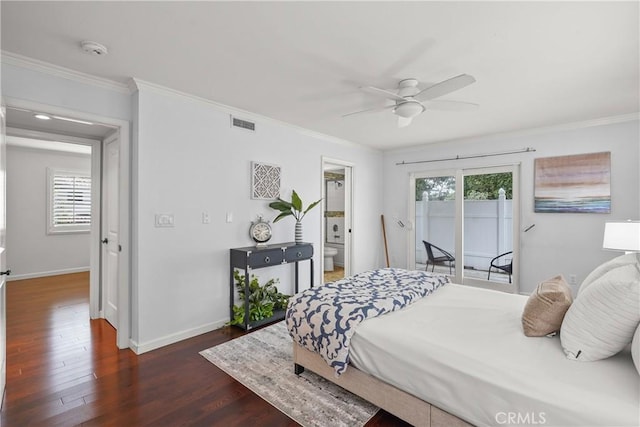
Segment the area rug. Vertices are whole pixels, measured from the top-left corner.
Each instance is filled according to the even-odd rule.
[[[336,426],[355,427],[362,426],[377,413],[378,408],[338,386],[307,370],[299,376],[293,372],[292,343],[284,322],[280,322],[200,352],[201,355],[285,414],[303,426]]]

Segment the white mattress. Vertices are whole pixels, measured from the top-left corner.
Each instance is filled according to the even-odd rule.
[[[522,332],[521,317],[527,297],[458,285],[449,284],[403,310],[365,321],[357,329],[350,346],[350,358],[355,367],[437,406],[475,425],[616,426],[640,426],[640,378],[628,351],[605,360],[594,362],[576,362],[565,358],[558,337],[527,338]]]

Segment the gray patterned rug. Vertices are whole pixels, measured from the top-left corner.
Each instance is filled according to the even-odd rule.
[[[293,373],[292,343],[283,321],[275,324],[200,352],[201,355],[275,407],[303,426],[336,426],[355,427],[362,426],[377,412],[378,408],[328,381],[308,371],[298,376]]]

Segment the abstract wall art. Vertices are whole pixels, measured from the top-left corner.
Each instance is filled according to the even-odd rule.
[[[535,159],[534,212],[563,213],[611,213],[611,194],[610,185],[611,171],[610,152],[592,153]]]
[[[251,199],[277,199],[280,195],[281,168],[278,166],[255,162],[251,162],[252,173],[251,190]]]

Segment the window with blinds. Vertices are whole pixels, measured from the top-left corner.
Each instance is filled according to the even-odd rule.
[[[91,218],[91,179],[89,175],[85,173],[72,172],[49,169],[48,177],[49,179],[49,212],[48,233],[73,232],[87,232],[90,230]]]

